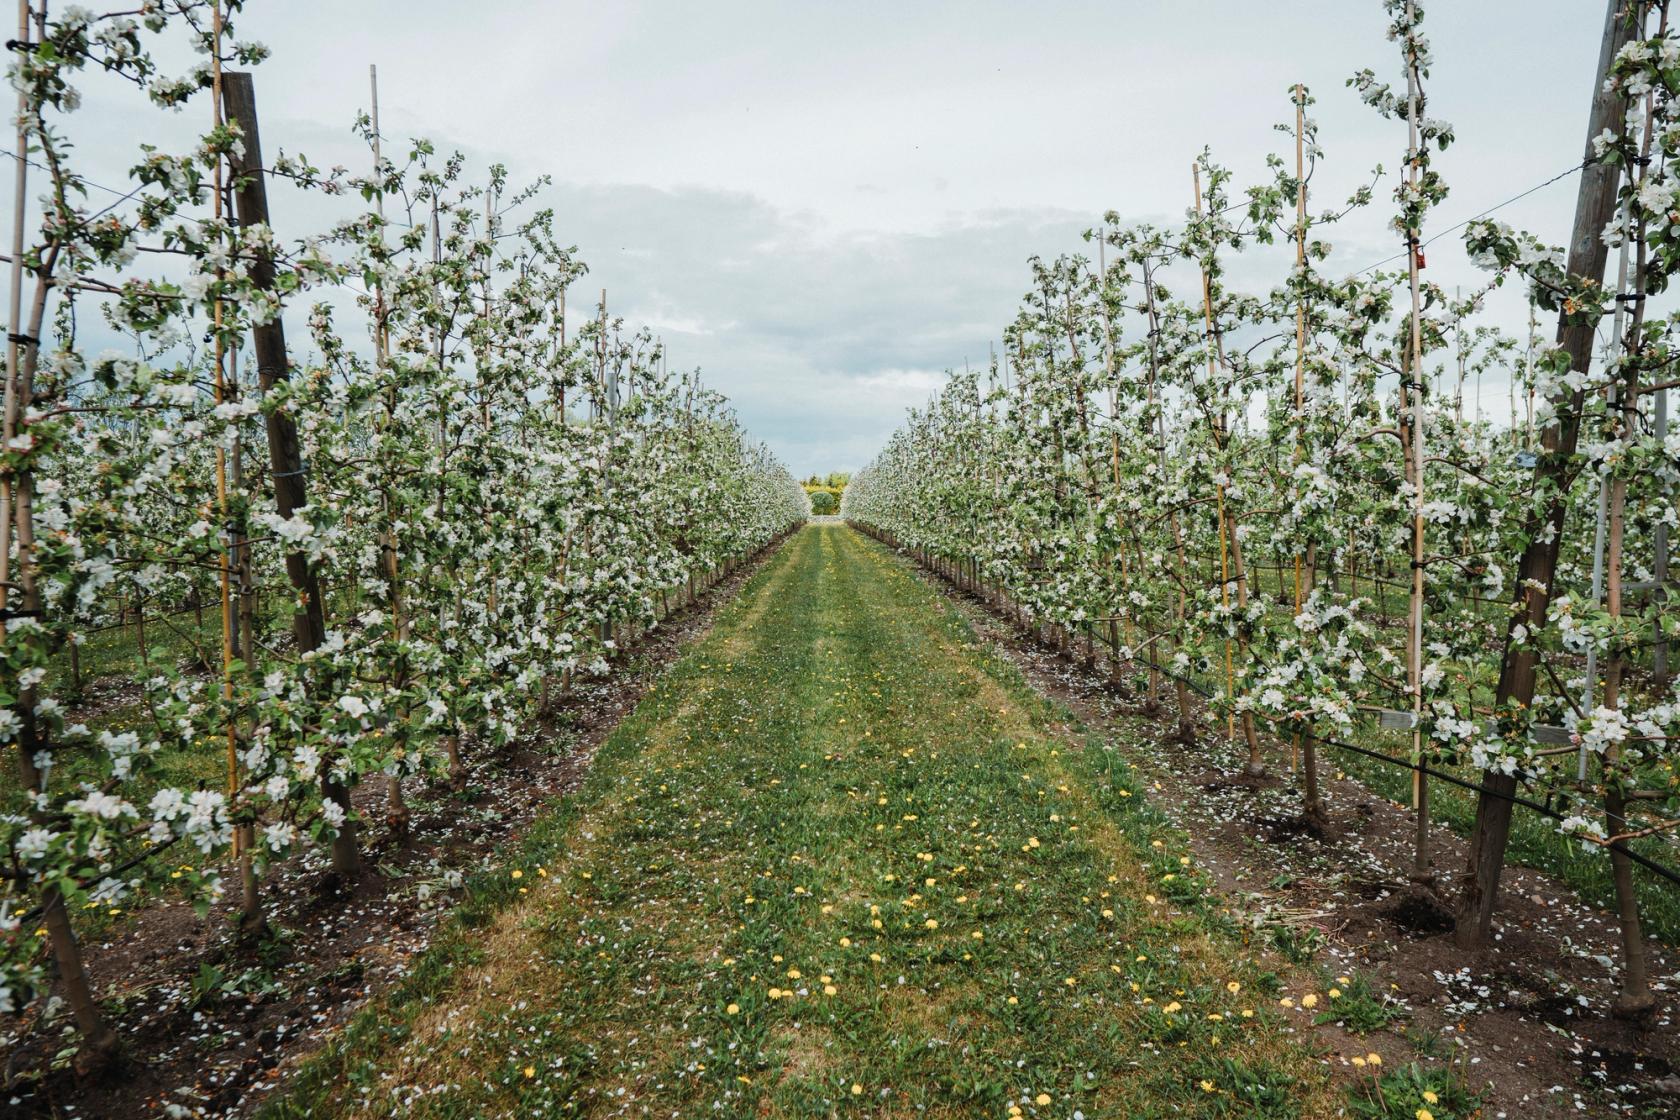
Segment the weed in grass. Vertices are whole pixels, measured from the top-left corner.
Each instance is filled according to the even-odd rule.
[[[1466,1120],[1477,1115],[1481,1099],[1463,1086],[1450,1068],[1439,1067],[1427,1069],[1413,1063],[1400,1068],[1371,1074],[1361,1079],[1347,1091],[1348,1115],[1356,1120]]]
[[[1383,1029],[1407,1015],[1406,1009],[1387,994],[1375,990],[1365,976],[1355,975],[1351,977],[1339,977],[1328,993],[1330,1005],[1314,1019],[1319,1024],[1336,1023],[1355,1034],[1364,1035]]]
[[[1266,934],[1268,943],[1288,960],[1297,965],[1310,964],[1324,944],[1325,939],[1322,933],[1315,928],[1288,923],[1278,923],[1268,927]]]
[[[1423,1058],[1438,1059],[1442,1056],[1444,1043],[1439,1030],[1414,1027],[1407,1027],[1404,1031],[1404,1037],[1418,1056]]]
[[[1251,1117],[1257,1120],[1294,1120],[1301,1115],[1293,1076],[1283,1070],[1267,1067],[1252,1067],[1240,1060],[1224,1059],[1210,1067],[1203,1078],[1198,1079],[1198,1086],[1206,1096],[1204,1114],[1218,1117],[1229,1116]]]

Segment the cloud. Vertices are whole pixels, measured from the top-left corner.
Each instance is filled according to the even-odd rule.
[[[1379,5],[1314,0],[1277,5],[1221,0],[1186,38],[1182,2],[1068,0],[1022,19],[1019,5],[990,0],[801,5],[731,0],[702,5],[606,4],[480,5],[469,20],[448,0],[290,1],[249,6],[238,28],[275,48],[256,76],[266,149],[308,152],[321,166],[368,164],[348,125],[368,100],[367,63],[377,61],[387,150],[416,135],[467,153],[471,175],[502,161],[517,185],[553,176],[538,204],[555,208],[559,233],[592,266],[576,302],[588,308],[607,287],[610,309],[665,336],[673,365],[701,365],[753,431],[799,472],[855,467],[867,460],[943,369],[982,362],[1028,286],[1027,258],[1087,250],[1078,235],[1105,210],[1176,225],[1191,201],[1190,162],[1205,143],[1234,170],[1237,189],[1266,177],[1264,155],[1291,147],[1271,126],[1293,117],[1288,91],[1297,80],[1311,87],[1327,157],[1314,178],[1314,212],[1335,208],[1379,161],[1391,169],[1365,216],[1323,232],[1337,247],[1330,272],[1364,268],[1398,249],[1387,220],[1405,129],[1375,116],[1342,83],[1362,65],[1391,80],[1399,68]],[[1430,79],[1430,109],[1456,123],[1459,142],[1437,159],[1453,191],[1426,234],[1516,195],[1579,160],[1603,5],[1536,0],[1515,17],[1505,4],[1436,5],[1429,14],[1437,61]],[[206,121],[142,108],[117,79],[89,73],[74,135],[94,180],[122,189],[140,136],[175,151]],[[1568,178],[1497,213],[1553,242],[1566,239],[1574,192]],[[321,230],[343,210],[275,185],[275,229],[287,240]],[[1232,283],[1263,292],[1287,271],[1287,245],[1232,262]],[[1450,235],[1429,249],[1430,276],[1450,288],[1481,283]],[[1511,285],[1491,300],[1492,318],[1521,338],[1528,316]],[[1170,283],[1183,295],[1196,285],[1175,272]]]
[[[560,183],[543,195],[591,271],[583,282],[592,302],[605,287],[610,311],[664,335],[673,367],[701,367],[708,382],[729,396],[746,424],[798,473],[860,467],[901,420],[905,408],[925,403],[951,366],[983,361],[1028,283],[1027,259],[1033,254],[1078,249],[1086,218],[1061,211],[999,211],[954,220],[926,233],[838,231],[741,191]],[[630,243],[659,246],[652,256],[617,249]]]
[[[948,379],[944,371],[888,369],[854,378],[857,389],[900,395],[930,395],[940,390]]]

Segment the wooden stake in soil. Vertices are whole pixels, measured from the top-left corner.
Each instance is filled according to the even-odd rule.
[[[228,485],[229,463],[225,442],[219,440],[214,454],[218,515],[223,540],[218,557],[222,635],[222,696],[229,709],[225,729],[226,790],[230,809],[237,805],[240,788],[237,726],[231,712],[235,690],[234,669],[239,653],[233,586],[234,572],[244,548],[231,518]],[[241,931],[260,929],[263,922],[252,851],[254,828],[248,820],[235,826],[231,843],[241,882]],[[224,305],[219,294],[225,273],[217,268],[217,296],[212,305],[214,399],[219,406],[229,399],[226,340],[224,333]],[[224,122],[221,57],[222,11],[219,0],[212,5],[212,124],[219,130]],[[219,156],[213,167],[213,215],[219,229],[224,215],[224,165]]]
[[[1233,584],[1239,612],[1247,607],[1247,592],[1241,550],[1234,519],[1228,514],[1226,500],[1227,483],[1222,478],[1216,482],[1216,495],[1221,603],[1228,624]],[[1205,265],[1201,271],[1209,378],[1210,383],[1216,378],[1218,365],[1223,364],[1222,346],[1214,321],[1212,275]],[[1251,778],[1265,775],[1265,768],[1252,711],[1244,710],[1240,716],[1249,756],[1244,770]],[[1232,706],[1227,715],[1228,740],[1235,740],[1234,642],[1228,635],[1225,642],[1226,697]],[[1213,433],[1217,449],[1224,452],[1229,440],[1227,416],[1222,405],[1216,416]],[[1199,162],[1193,165],[1196,212],[1199,218],[1204,211]]]
[[[1536,685],[1537,653],[1525,637],[1544,628],[1562,541],[1567,504],[1567,473],[1579,439],[1580,394],[1568,391],[1555,404],[1554,418],[1540,436],[1542,453],[1535,468],[1538,490],[1554,494],[1543,519],[1530,525],[1515,584],[1515,599],[1495,699],[1495,709],[1525,709],[1532,703]],[[1635,33],[1635,23],[1624,16],[1625,0],[1608,0],[1599,63],[1595,73],[1585,149],[1567,265],[1569,276],[1601,282],[1608,251],[1601,234],[1616,212],[1619,166],[1595,159],[1592,138],[1607,129],[1618,132],[1624,122],[1628,103],[1619,88],[1605,84],[1616,55]],[[1509,832],[1517,779],[1498,770],[1484,771],[1467,866],[1462,875],[1454,942],[1462,949],[1478,948],[1487,944]],[[1560,313],[1558,343],[1570,355],[1572,371],[1585,372],[1591,364],[1594,324],[1572,322],[1567,313]]]
[[[1409,285],[1411,305],[1406,385],[1401,392],[1410,396],[1408,454],[1413,496],[1412,585],[1410,598],[1408,664],[1413,719],[1411,749],[1415,819],[1414,856],[1410,879],[1418,889],[1428,888],[1434,878],[1428,862],[1428,785],[1423,769],[1422,728],[1423,690],[1423,641],[1425,565],[1425,407],[1422,358],[1420,267],[1420,230],[1414,226],[1406,229]],[[1407,173],[1411,191],[1416,194],[1421,173],[1419,116],[1420,88],[1419,64],[1415,51],[1407,56],[1409,153]],[[1410,24],[1414,7],[1408,0],[1407,15]]]
[[[270,225],[253,80],[249,73],[230,72],[223,74],[222,91],[225,118],[239,126],[244,150],[230,157],[236,208],[242,226]],[[288,520],[308,504],[307,481],[295,421],[284,408],[264,409],[269,459],[277,515]],[[324,605],[318,577],[302,550],[295,550],[285,555],[286,574],[294,594],[292,622],[294,640],[299,653],[309,653],[325,643]],[[290,370],[282,319],[278,316],[251,329],[259,393],[269,394],[288,380]],[[342,876],[354,875],[360,867],[356,830],[348,790],[340,783],[323,776],[323,796],[337,804],[346,817],[331,846],[332,868]],[[256,252],[249,266],[253,286],[265,292],[275,287],[275,271],[272,258],[264,251]]]
[[[1296,113],[1295,133],[1296,149],[1296,273],[1304,285],[1307,276],[1306,237],[1308,221],[1304,142],[1306,92],[1303,85],[1297,84],[1294,93]],[[1316,747],[1310,727],[1304,734],[1298,731],[1293,737],[1291,766],[1293,770],[1298,755],[1303,763],[1303,814],[1310,824],[1320,827],[1326,822],[1318,785]],[[1303,456],[1304,425],[1305,419],[1304,380],[1307,318],[1306,298],[1304,291],[1296,306],[1296,355],[1294,377],[1294,446],[1291,466],[1299,466]],[[1305,550],[1298,548],[1293,559],[1293,597],[1295,616],[1300,615],[1314,579],[1312,546],[1308,544]],[[1298,496],[1298,480],[1293,486]]]

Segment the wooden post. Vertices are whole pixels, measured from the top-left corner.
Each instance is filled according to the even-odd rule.
[[[1539,632],[1544,626],[1563,536],[1568,497],[1565,485],[1579,436],[1580,393],[1567,391],[1557,402],[1553,419],[1540,437],[1541,453],[1535,469],[1538,490],[1554,494],[1543,518],[1530,523],[1515,585],[1516,609],[1512,614],[1495,699],[1495,708],[1530,705],[1535,692],[1537,656],[1526,640],[1518,641],[1516,633]],[[1567,268],[1571,277],[1602,281],[1608,250],[1600,234],[1616,213],[1619,166],[1594,159],[1591,139],[1606,129],[1622,128],[1628,104],[1619,89],[1606,88],[1605,82],[1616,55],[1634,34],[1634,22],[1624,14],[1625,0],[1608,0],[1598,68],[1594,75],[1592,102]],[[1457,911],[1455,943],[1466,950],[1487,944],[1509,833],[1516,777],[1489,770],[1484,775]],[[1559,320],[1558,343],[1570,355],[1572,371],[1585,372],[1591,364],[1595,323],[1573,321],[1563,312]]]
[[[222,95],[226,118],[240,126],[245,152],[229,158],[235,185],[234,200],[241,225],[268,225],[269,217],[253,81],[249,73],[230,72],[223,74]],[[306,475],[294,419],[284,408],[266,410],[265,425],[277,515],[287,520],[308,503]],[[292,627],[297,650],[302,654],[318,649],[325,641],[324,609],[318,577],[302,550],[294,550],[284,557],[288,580],[294,592]],[[267,394],[289,379],[289,362],[281,317],[252,327],[259,393]],[[348,791],[340,782],[323,777],[322,792],[345,812],[345,820],[332,846],[332,867],[342,875],[354,874],[359,868],[357,837]],[[274,288],[275,266],[267,253],[258,253],[249,265],[253,285],[262,291]]]

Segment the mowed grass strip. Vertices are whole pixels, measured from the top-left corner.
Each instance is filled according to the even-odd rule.
[[[1278,979],[1251,963],[1113,754],[1056,736],[1049,706],[981,649],[956,614],[887,552],[841,525],[820,525],[796,535],[605,745],[563,822],[502,870],[504,906],[442,946],[424,995],[370,1014],[278,1110],[283,1115],[454,1117],[515,1116],[1029,1117],[1322,1116],[1336,1111],[1331,1086],[1278,1007]]]

